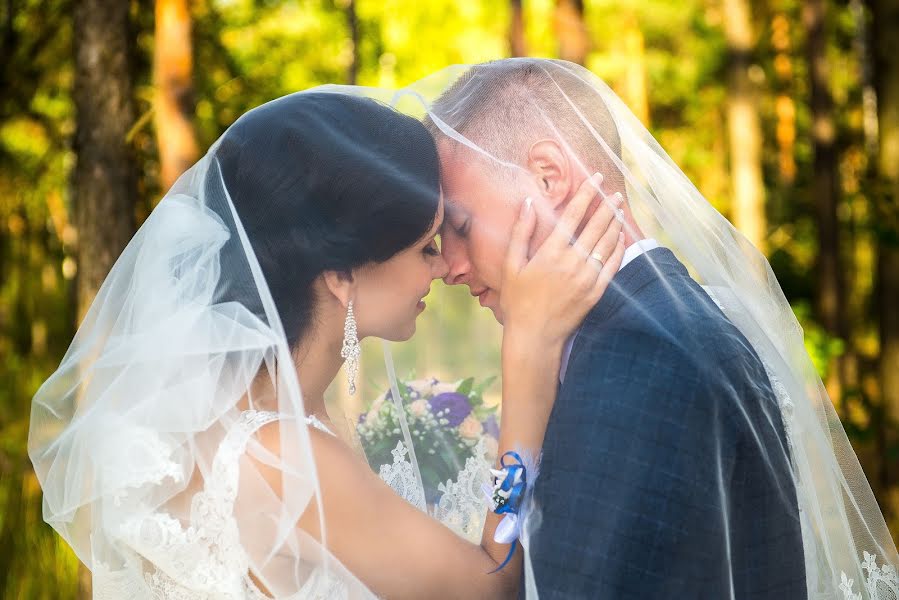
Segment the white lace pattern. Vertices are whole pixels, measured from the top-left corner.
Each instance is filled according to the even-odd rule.
[[[394,463],[381,465],[379,472],[379,477],[401,497],[420,510],[427,512],[424,492],[418,484],[414,474],[414,469],[411,463],[406,457],[408,450],[403,442],[399,441],[392,452]]]
[[[448,480],[445,484],[441,483],[437,488],[442,494],[433,512],[433,516],[458,534],[475,544],[480,542],[488,510],[490,506],[489,498],[483,489],[486,483],[490,481],[490,464],[487,459],[486,438],[482,437],[476,445],[472,456],[467,459],[464,468],[459,474],[455,482]]]
[[[392,452],[394,460],[392,464],[381,466],[379,475],[398,495],[421,510],[427,512],[464,538],[474,543],[479,543],[483,529],[489,504],[488,498],[482,488],[490,480],[489,471],[491,464],[486,456],[487,452],[486,438],[481,438],[473,450],[473,455],[467,459],[465,465],[455,481],[452,480],[439,484],[438,489],[442,494],[437,504],[429,512],[423,491],[416,481],[413,466],[407,457],[408,449],[401,440]]]
[[[102,562],[95,562],[93,570],[94,598],[98,600],[142,599],[209,600],[268,598],[255,585],[249,577],[249,560],[240,543],[238,526],[233,514],[233,507],[238,491],[239,461],[253,432],[280,417],[277,413],[251,410],[242,413],[240,418],[224,437],[214,458],[210,475],[205,478],[203,489],[192,497],[188,527],[168,513],[157,511],[125,520],[119,528],[119,538],[133,552],[124,568],[114,570]],[[315,570],[294,598],[348,598],[346,585],[331,574]],[[322,423],[310,416],[306,424],[331,433]]]
[[[843,600],[862,600],[863,596],[861,591],[866,591],[868,599],[877,600],[899,600],[899,579],[895,568],[891,565],[878,566],[875,555],[864,551],[862,567],[865,572],[865,579],[861,584],[864,588],[858,592],[854,591],[855,581],[844,572],[841,572],[841,583],[839,588],[843,593]]]

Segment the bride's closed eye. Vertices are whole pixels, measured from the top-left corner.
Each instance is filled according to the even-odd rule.
[[[439,256],[441,253],[439,245],[436,236],[430,240],[423,250],[424,253],[429,256]]]

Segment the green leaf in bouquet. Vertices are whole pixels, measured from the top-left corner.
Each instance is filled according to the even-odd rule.
[[[457,393],[461,394],[468,397],[471,393],[474,382],[474,377],[470,377],[463,380],[459,385],[457,389]]]
[[[480,405],[473,408],[473,414],[475,418],[479,421],[483,422],[492,415],[496,416],[497,412],[496,407],[489,407],[482,405]]]
[[[498,378],[494,375],[484,379],[474,387],[474,393],[481,397],[486,389]]]

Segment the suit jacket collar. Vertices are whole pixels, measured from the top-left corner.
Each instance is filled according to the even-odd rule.
[[[642,288],[656,280],[670,276],[683,277],[689,277],[688,271],[668,248],[658,247],[645,253],[636,258],[615,276],[601,299],[588,314],[585,320],[585,324],[598,324],[607,319],[628,302],[633,300]]]

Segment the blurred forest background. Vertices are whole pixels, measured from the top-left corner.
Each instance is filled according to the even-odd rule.
[[[766,253],[805,330],[807,343],[895,535],[899,524],[899,0],[618,0],[190,0],[1,0],[0,5],[0,595],[4,598],[88,598],[85,574],[64,543],[42,522],[40,492],[25,451],[31,397],[62,357],[87,306],[118,254],[173,180],[241,113],[269,99],[324,82],[398,87],[445,66],[517,55],[559,57],[584,64],[606,80],[632,108],[712,203]],[[450,313],[457,336],[470,333],[476,305],[463,293]]]

